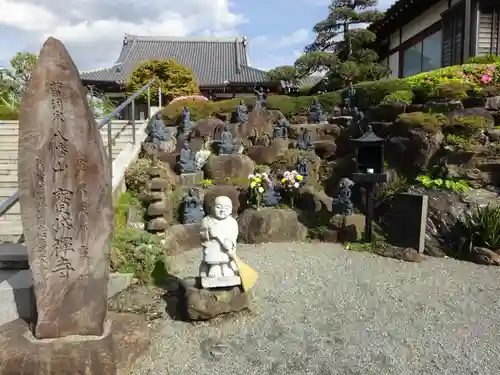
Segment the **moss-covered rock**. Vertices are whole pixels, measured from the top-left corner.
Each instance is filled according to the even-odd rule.
[[[428,133],[433,134],[440,132],[443,126],[448,123],[448,119],[444,115],[440,114],[433,114],[421,112],[414,112],[410,113],[404,113],[399,115],[397,123],[394,125],[400,130],[413,130],[420,129]]]

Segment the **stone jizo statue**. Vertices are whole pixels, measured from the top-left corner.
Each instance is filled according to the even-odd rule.
[[[157,113],[150,129],[148,137],[148,141],[153,143],[153,144],[157,150],[162,151],[164,148],[164,142],[169,138],[169,134],[165,131],[165,126],[160,113]]]
[[[281,114],[279,119],[275,127],[274,128],[273,137],[276,138],[280,138],[287,139],[288,137],[289,122],[283,114]]]
[[[255,104],[254,109],[264,109],[266,105],[266,100],[267,96],[262,87],[261,86],[258,90],[255,88],[254,87],[254,92],[256,96],[256,100]]]
[[[182,213],[182,224],[192,224],[197,223],[203,219],[204,213],[203,204],[199,196],[195,193],[193,189],[189,189],[186,194],[182,199],[181,203]]]
[[[322,120],[322,117],[323,113],[321,105],[317,99],[314,99],[314,100],[310,107],[309,112],[309,117],[311,122],[315,124],[319,124]]]
[[[308,177],[308,166],[306,160],[305,161],[304,157],[300,156],[297,160],[296,169],[298,173],[299,174],[303,177],[303,181],[304,183],[307,181]]]
[[[189,110],[186,105],[185,107],[184,105],[183,111],[181,115],[181,128],[182,132],[186,133],[190,131],[191,129],[190,111]]]
[[[182,173],[193,173],[196,171],[196,167],[195,163],[194,156],[191,150],[190,150],[188,141],[184,141],[184,146],[180,153],[180,157],[178,162],[181,174]]]
[[[203,256],[199,271],[202,287],[207,288],[227,287],[231,286],[242,285],[237,266],[234,260],[236,253],[236,243],[239,231],[237,222],[232,216],[232,202],[230,198],[226,196],[218,196],[214,202],[213,214],[206,216],[202,219],[200,233],[203,251]]]
[[[248,120],[248,116],[249,116],[248,112],[248,108],[245,103],[244,100],[241,100],[239,104],[236,107],[236,121],[240,123],[246,123]]]
[[[312,150],[314,147],[313,141],[308,129],[306,127],[300,135],[297,143],[297,147],[299,150],[308,151]]]
[[[347,178],[342,178],[339,183],[338,191],[336,196],[333,200],[333,205],[332,210],[334,214],[349,215],[353,215],[353,204],[351,200],[351,196],[352,192],[351,189],[355,182]]]
[[[232,134],[227,124],[226,124],[222,133],[221,134],[221,138],[219,142],[219,155],[226,154],[231,154],[235,151],[235,147]]]

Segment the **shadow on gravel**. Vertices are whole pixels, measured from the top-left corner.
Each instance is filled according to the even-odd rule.
[[[162,278],[161,286],[165,292],[162,296],[163,301],[166,303],[165,311],[169,316],[172,320],[187,322],[191,321],[189,320],[185,305],[183,302],[183,289],[180,284],[181,279],[176,276],[171,274],[166,271]]]

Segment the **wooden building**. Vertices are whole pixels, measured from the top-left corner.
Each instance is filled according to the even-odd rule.
[[[252,93],[256,85],[272,92],[281,91],[282,87],[279,83],[267,82],[264,71],[249,66],[247,38],[224,38],[152,37],[125,35],[121,52],[115,63],[109,68],[81,71],[81,77],[84,84],[95,88],[111,97],[119,98],[125,96],[124,85],[138,64],[150,60],[172,59],[193,71],[202,95],[214,100],[226,99]]]
[[[388,9],[383,19],[371,25],[369,29],[377,34],[377,46],[380,57],[387,65],[391,69],[393,77],[405,77],[447,66],[465,63],[471,56],[500,55],[500,0],[399,0]]]

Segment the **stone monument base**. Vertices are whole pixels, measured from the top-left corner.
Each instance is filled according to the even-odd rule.
[[[191,320],[208,320],[220,315],[244,310],[250,308],[251,302],[251,298],[249,293],[244,291],[238,286],[214,289],[202,289],[201,286],[200,278],[187,278],[180,281],[182,296],[182,303],[187,316]]]
[[[204,179],[204,175],[203,171],[196,171],[198,172],[190,173],[183,173],[179,175],[180,183],[181,186],[197,186]]]
[[[224,288],[237,286],[241,286],[241,278],[238,276],[232,276],[226,277],[222,276],[220,277],[201,277],[201,284],[202,288],[208,289],[215,288],[219,288],[223,287]]]
[[[147,321],[141,315],[109,313],[104,334],[100,336],[73,336],[57,339],[49,339],[39,340],[35,339],[27,323],[23,320],[15,320],[0,327],[0,375],[73,375],[77,374],[96,375],[111,375],[128,373],[131,366],[138,357],[150,345],[150,334]]]

